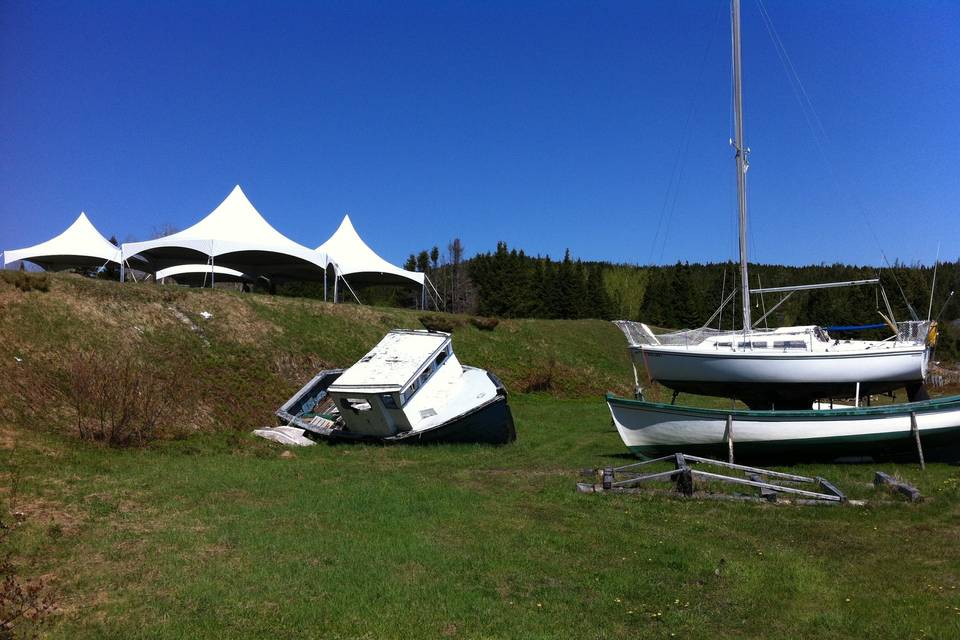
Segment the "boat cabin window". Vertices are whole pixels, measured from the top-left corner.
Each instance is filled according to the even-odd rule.
[[[401,395],[403,405],[405,405],[412,397],[429,379],[440,367],[447,357],[452,354],[452,347],[448,347],[439,353],[435,358]]]
[[[398,409],[397,403],[393,394],[381,394],[380,398],[385,408],[391,410]]]
[[[415,379],[411,384],[402,394],[402,401],[405,405],[409,400],[416,392],[420,386],[420,379]]]
[[[787,341],[775,341],[773,344],[774,348],[781,349],[806,349],[806,342],[801,340],[791,340]]]
[[[715,343],[716,347],[732,347],[732,342],[726,341],[728,342],[719,342]]]
[[[349,410],[355,412],[368,411],[372,408],[368,400],[364,398],[343,398],[341,401],[341,405],[344,410]]]

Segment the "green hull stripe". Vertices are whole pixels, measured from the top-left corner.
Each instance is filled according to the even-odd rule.
[[[738,442],[734,443],[734,455],[751,456],[755,455],[824,454],[832,453],[835,457],[866,455],[881,453],[893,454],[900,453],[916,455],[915,441],[909,431],[888,433],[865,434],[819,438]],[[921,433],[921,440],[925,454],[928,458],[954,461],[960,460],[960,425]],[[699,452],[715,452],[726,458],[728,449],[726,441],[708,444],[675,444],[645,445],[628,447],[631,452],[641,457],[652,458],[679,451],[695,455]]]
[[[901,415],[908,417],[911,412],[919,414],[960,408],[960,396],[954,396],[901,404],[853,408],[816,410],[793,410],[783,411],[735,409],[725,410],[681,406],[622,398],[609,393],[604,397],[610,406],[618,406],[630,409],[644,409],[676,414],[693,415],[715,419],[725,419],[729,414],[736,418],[766,418],[774,421],[788,419],[821,420],[831,420],[844,417],[881,417],[893,415]]]

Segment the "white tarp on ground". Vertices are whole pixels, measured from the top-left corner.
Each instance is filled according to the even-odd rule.
[[[28,248],[4,251],[4,266],[19,260],[28,260],[48,270],[59,270],[73,268],[101,266],[108,262],[120,263],[120,248],[112,244],[98,232],[82,211],[72,225],[59,235],[47,241]]]
[[[325,253],[312,250],[288,238],[272,227],[254,207],[238,185],[219,206],[199,222],[184,230],[164,237],[146,241],[122,244],[123,259],[136,255],[144,257],[157,269],[200,262],[213,258],[214,264],[235,269],[251,275],[277,276],[305,279],[322,279],[328,263]]]
[[[336,263],[340,276],[349,276],[348,281],[352,283],[397,283],[405,280],[413,282],[423,287],[426,274],[406,270],[389,263],[374,252],[360,237],[353,226],[349,215],[345,215],[337,231],[326,241],[318,247],[317,251],[327,255],[332,262]]]
[[[282,444],[290,446],[311,446],[317,444],[305,436],[305,430],[289,426],[279,426],[277,427],[256,429],[252,433],[257,436]]]
[[[179,276],[183,279],[192,281],[205,278],[209,283],[211,271],[218,282],[222,277],[225,281],[250,280],[254,280],[240,271],[217,265],[201,264],[193,264],[191,265],[180,265],[156,271],[156,280],[159,281],[165,278],[170,278],[177,280]]]

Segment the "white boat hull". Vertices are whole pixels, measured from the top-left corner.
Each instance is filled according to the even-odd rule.
[[[922,346],[862,353],[777,353],[707,352],[651,346],[631,348],[635,363],[647,365],[651,376],[657,380],[676,380],[681,381],[789,384],[813,384],[832,383],[847,384],[852,392],[855,383],[893,382],[902,384],[923,379],[926,361],[926,349]]]
[[[792,408],[809,406],[814,399],[826,397],[853,397],[859,388],[860,396],[904,388],[913,396],[923,383],[927,366],[928,351],[925,346],[906,345],[875,351],[843,352],[755,353],[712,351],[659,346],[631,346],[630,351],[635,364],[648,372],[651,379],[675,391],[741,399],[753,408]]]

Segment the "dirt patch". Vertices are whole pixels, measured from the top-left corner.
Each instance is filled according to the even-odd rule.
[[[71,533],[80,527],[83,521],[82,517],[58,503],[40,497],[26,498],[18,495],[12,501],[12,511],[16,519],[25,523],[49,527],[56,527],[63,533]]]
[[[335,368],[330,362],[314,354],[308,353],[299,353],[284,351],[277,351],[272,358],[270,371],[280,379],[294,383],[308,381],[320,371]]]
[[[7,425],[0,424],[0,449],[11,450],[15,448],[17,441],[17,433],[15,429]]]
[[[199,330],[224,337],[243,345],[263,344],[276,330],[272,324],[263,320],[254,310],[245,298],[224,293],[204,291],[196,295],[189,295],[177,303],[176,308],[187,314]],[[207,318],[204,314],[211,314]]]

